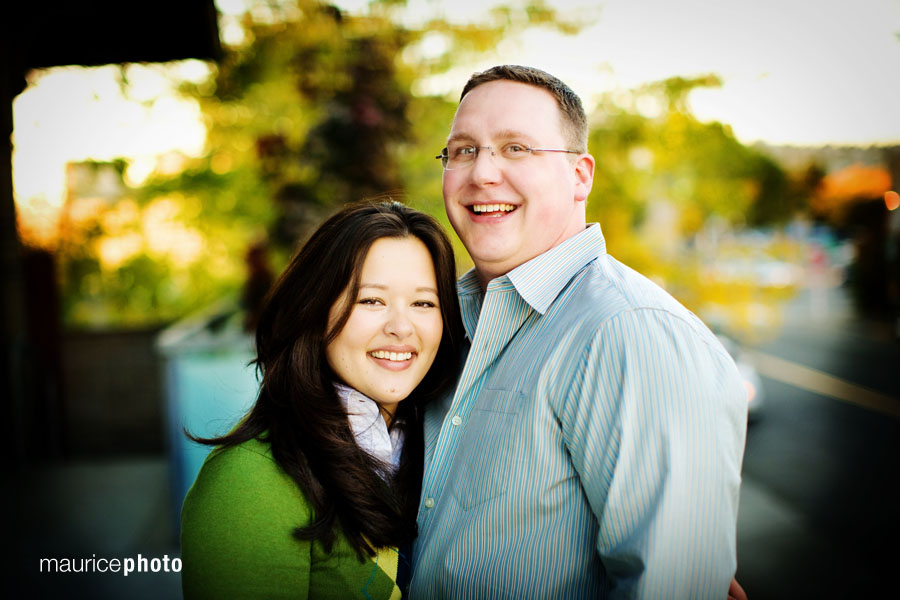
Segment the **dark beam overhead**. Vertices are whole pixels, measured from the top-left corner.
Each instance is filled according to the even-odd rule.
[[[0,11],[7,21],[11,58],[24,69],[66,65],[96,65],[131,62],[162,62],[190,58],[217,60],[221,54],[214,0],[155,0],[151,2],[131,2],[119,0],[85,0],[80,2],[12,2]]]

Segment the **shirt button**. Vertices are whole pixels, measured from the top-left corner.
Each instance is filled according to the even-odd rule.
[[[434,499],[432,498],[426,498],[424,502],[425,507],[431,509],[434,505]]]
[[[461,418],[457,415],[452,417],[451,422],[454,426],[459,426],[462,422]]]

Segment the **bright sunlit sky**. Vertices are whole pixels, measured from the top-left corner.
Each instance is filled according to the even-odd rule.
[[[581,95],[588,108],[599,94],[669,77],[716,73],[724,80],[722,88],[694,91],[690,103],[698,118],[728,123],[741,141],[801,145],[848,144],[900,144],[900,0],[608,0],[604,1],[548,0],[547,4],[591,23],[574,37],[540,29],[506,41],[473,64],[462,64],[442,77],[420,83],[417,92],[457,94],[470,73],[500,63],[530,64],[559,76]],[[29,86],[14,102],[14,143],[13,174],[17,200],[23,212],[50,225],[63,200],[65,164],[72,161],[129,158],[128,182],[139,184],[158,163],[158,156],[174,151],[193,156],[203,152],[205,131],[196,103],[179,98],[173,89],[180,79],[202,80],[209,68],[198,60],[170,64],[87,69],[63,67],[33,74]],[[406,19],[415,24],[437,15],[460,23],[481,16],[498,2],[487,0],[409,0]],[[244,11],[245,0],[216,0],[222,14],[221,35],[226,43],[239,37],[234,17]],[[366,0],[336,0],[335,4],[351,12],[366,11]],[[423,44],[422,52],[442,46],[436,35]],[[119,85],[124,72],[130,85]]]
[[[494,53],[473,66],[477,70],[501,63],[525,64],[545,69],[564,80],[587,101],[599,93],[620,87],[627,88],[668,77],[716,73],[724,80],[721,89],[694,91],[691,106],[701,119],[727,122],[741,141],[799,145],[899,143],[900,135],[900,0],[607,0],[603,1],[551,0],[546,3],[568,14],[582,14],[593,24],[574,37],[542,30],[532,31],[523,38],[502,43]],[[411,0],[408,5],[422,15],[475,16],[497,2],[465,0],[451,3],[428,0]],[[434,91],[457,93],[472,70],[466,65],[441,80]],[[352,12],[366,5],[363,0],[340,0],[336,3]]]

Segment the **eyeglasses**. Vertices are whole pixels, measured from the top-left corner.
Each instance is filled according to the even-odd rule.
[[[532,148],[519,144],[506,144],[497,151],[491,146],[480,147],[471,145],[453,146],[443,148],[436,159],[440,159],[442,165],[445,170],[463,169],[472,166],[482,150],[489,150],[491,157],[499,157],[507,163],[521,162],[537,152],[549,152],[579,154],[581,152],[564,149],[552,149]],[[503,166],[495,160],[497,166]]]

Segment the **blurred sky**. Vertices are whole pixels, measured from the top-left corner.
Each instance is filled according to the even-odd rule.
[[[462,65],[427,90],[457,94],[471,71],[502,63],[525,64],[542,68],[562,78],[586,100],[599,93],[671,77],[716,73],[724,79],[721,89],[693,92],[691,106],[701,119],[727,122],[741,141],[799,145],[900,143],[900,0],[611,0],[588,2],[581,0],[549,0],[545,3],[568,15],[582,16],[590,25],[573,37],[538,29],[499,45],[495,52],[472,65]],[[408,5],[412,22],[436,15],[463,22],[484,14],[499,2],[491,0],[459,0],[452,2],[409,0]],[[364,10],[365,0],[336,0],[336,4],[352,12]]]
[[[602,2],[551,0],[547,2],[571,19],[588,23],[578,36],[566,36],[541,28],[507,40],[472,63],[460,63],[446,75],[419,82],[416,92],[456,95],[471,72],[502,63],[526,64],[545,69],[569,83],[590,106],[598,94],[669,77],[716,73],[724,79],[722,88],[694,91],[690,104],[700,119],[727,122],[741,141],[799,145],[900,143],[900,0],[609,0]],[[52,230],[62,201],[67,161],[131,159],[125,179],[137,185],[159,164],[158,156],[174,151],[196,156],[204,150],[205,130],[197,103],[178,97],[174,87],[183,79],[200,81],[210,68],[198,60],[160,65],[134,65],[93,68],[63,67],[32,73],[28,88],[14,101],[13,175],[17,202],[32,226]],[[490,0],[409,0],[403,20],[416,25],[438,16],[458,23],[481,17],[498,2]],[[217,0],[225,43],[239,40],[238,15],[244,12],[247,0]],[[426,54],[443,48],[441,37],[428,35],[418,50]],[[333,0],[349,12],[366,12],[365,0]]]

